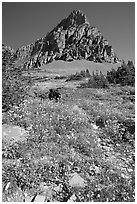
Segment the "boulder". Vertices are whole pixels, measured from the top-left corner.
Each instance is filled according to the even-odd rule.
[[[69,181],[69,185],[72,187],[77,188],[84,188],[85,186],[85,182],[83,178],[77,173],[75,172],[72,176]]]
[[[3,202],[23,202],[25,199],[24,193],[23,192],[17,185],[14,181],[10,181],[12,182],[8,182],[3,189]]]
[[[76,202],[77,198],[75,194],[73,194],[69,199],[67,202]]]
[[[51,202],[53,194],[54,193],[52,189],[52,186],[48,186],[45,182],[41,182],[39,188],[39,192],[40,196],[44,196],[45,197],[45,201],[46,201],[50,200]]]
[[[41,195],[37,195],[34,201],[35,202],[44,202],[45,200],[45,196]],[[31,202],[32,202],[32,201],[31,200]]]
[[[18,142],[22,142],[26,140],[28,135],[26,131],[22,128],[19,126],[10,125],[6,124],[3,124],[2,127],[2,139],[5,141],[13,143]]]

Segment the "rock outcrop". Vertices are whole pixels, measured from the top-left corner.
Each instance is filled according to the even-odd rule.
[[[113,50],[111,45],[109,45],[108,41],[104,39],[100,31],[96,27],[92,27],[88,21],[85,15],[80,11],[74,10],[68,17],[64,19],[50,32],[44,37],[29,45],[19,48],[16,52],[16,60],[24,60],[24,67],[27,69],[33,67],[39,67],[44,64],[50,63],[54,60],[61,60],[68,61],[85,59],[91,61],[98,62],[102,62],[117,63],[119,60]]]

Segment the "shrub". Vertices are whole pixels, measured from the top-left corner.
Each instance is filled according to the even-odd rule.
[[[86,69],[86,77],[90,77],[91,76],[88,69]]]
[[[107,88],[108,86],[108,82],[106,76],[101,73],[103,72],[100,72],[100,75],[97,70],[95,74],[93,71],[93,74],[90,78],[87,84],[83,85],[86,87],[91,88]]]
[[[27,92],[28,84],[28,79],[27,82],[23,80],[23,78],[21,72],[19,68],[15,69],[13,64],[9,69],[8,65],[3,65],[2,72],[2,107],[4,110],[5,111],[9,110],[11,106],[15,105],[14,104],[18,105],[19,104],[23,101],[25,96]]]
[[[87,68],[85,72],[85,70],[81,70],[79,74],[79,72],[76,72],[76,74],[72,75],[69,76],[66,81],[77,80],[81,80],[82,78],[89,77],[91,76],[88,69]]]
[[[109,83],[113,83],[123,85],[121,86],[129,85],[134,86],[135,84],[135,69],[134,65],[132,61],[128,61],[127,65],[123,60],[123,64],[119,67],[118,68],[117,70],[112,69],[110,72],[107,72],[107,81],[108,79]]]

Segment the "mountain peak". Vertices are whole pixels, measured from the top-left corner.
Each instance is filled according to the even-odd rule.
[[[70,14],[65,20],[67,22],[64,22],[68,25],[66,26],[77,26],[81,25],[85,23],[89,23],[87,19],[85,14],[82,14],[84,13],[80,10],[73,10]]]
[[[69,16],[70,18],[74,19],[74,20],[78,25],[81,24],[85,23],[89,23],[87,19],[85,14],[80,10],[73,10]]]
[[[60,60],[69,61],[85,59],[90,61],[99,62],[103,62],[116,63],[120,61],[114,52],[111,45],[109,45],[108,41],[102,36],[100,31],[96,27],[92,27],[88,21],[85,14],[79,10],[73,10],[68,17],[64,18],[52,31],[48,33],[45,37],[38,40],[32,44],[21,48],[16,51],[16,55],[17,59],[21,59],[25,63],[24,67],[28,68],[33,67],[38,67],[44,64],[50,63],[54,60]]]
[[[87,23],[85,24],[89,24],[88,20],[87,19],[85,14],[83,14],[83,12],[79,10],[73,10],[68,17],[62,20],[57,26],[54,30],[59,29],[57,28],[62,26],[64,30],[65,28],[65,30],[68,29],[70,27],[76,27],[74,28],[79,27],[77,26]]]

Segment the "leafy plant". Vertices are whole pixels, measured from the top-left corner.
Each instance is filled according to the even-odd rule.
[[[76,74],[70,75],[67,79],[66,81],[76,80],[80,80],[86,77],[90,77],[91,76],[88,69],[87,68],[85,72],[85,70],[81,70],[80,72],[76,72]]]
[[[100,72],[99,74],[97,70],[95,74],[93,71],[93,73],[88,82],[89,83],[82,84],[81,87],[92,88],[108,88],[108,81],[105,75],[104,76],[100,70]]]
[[[118,68],[117,70],[112,69],[110,72],[108,70],[107,75],[107,80],[110,82],[108,83],[113,83],[123,85],[121,86],[129,85],[134,86],[135,84],[135,67],[132,61],[128,61],[127,65],[123,60],[123,64],[119,67]]]
[[[24,99],[27,93],[27,91],[30,85],[28,82],[30,82],[30,79],[24,80],[23,75],[22,77],[22,73],[20,69],[21,68],[16,68],[15,69],[14,64],[10,64],[12,65],[3,65],[2,70],[2,107],[4,111],[6,111],[10,109],[13,105],[18,105],[23,102]]]

